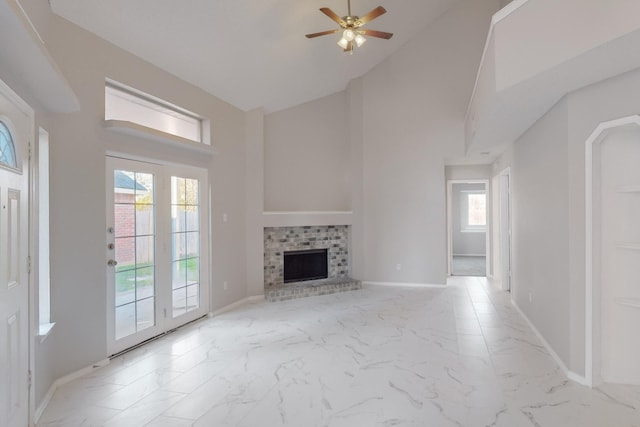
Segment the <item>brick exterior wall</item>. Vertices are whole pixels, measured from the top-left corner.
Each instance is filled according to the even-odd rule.
[[[135,207],[133,204],[135,200],[134,194],[116,192],[114,195],[114,225],[116,240],[116,259],[121,266],[135,263],[135,238],[118,238],[125,237],[135,236]]]
[[[332,279],[349,277],[349,255],[348,251],[349,233],[349,227],[345,225],[339,226],[315,226],[293,227],[272,227],[264,229],[264,271],[265,289],[284,284],[284,266],[283,255],[284,251],[319,249],[328,249],[328,278]]]

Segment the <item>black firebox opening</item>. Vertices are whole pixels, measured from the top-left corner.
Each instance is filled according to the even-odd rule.
[[[316,249],[314,250],[292,251],[284,252],[284,283],[328,278],[328,249]]]

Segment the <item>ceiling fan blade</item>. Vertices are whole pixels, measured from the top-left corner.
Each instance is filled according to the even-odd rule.
[[[305,35],[305,37],[309,38],[313,38],[326,35],[333,34],[341,30],[337,29],[334,29],[336,30],[331,30],[315,33]]]
[[[344,48],[344,52],[352,52],[353,50],[353,42],[351,41],[349,41],[346,48]]]
[[[340,25],[343,29],[346,25],[345,21],[339,16],[329,8],[325,7],[321,8],[320,7],[320,11]]]
[[[361,17],[356,21],[355,26],[358,27],[363,25],[369,22],[385,13],[386,13],[386,9],[382,6],[378,6],[378,7],[374,9],[365,15]]]
[[[393,35],[393,33],[391,33],[380,31],[365,29],[361,29],[359,30],[362,34],[374,37],[386,39],[390,39]]]

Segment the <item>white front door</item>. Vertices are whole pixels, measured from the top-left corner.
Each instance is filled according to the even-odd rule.
[[[29,162],[28,147],[33,131],[33,112],[10,89],[0,82],[0,406],[0,426],[23,427],[29,425],[29,286],[28,264]]]
[[[112,157],[107,157],[107,260],[109,352],[114,354],[206,314],[208,310],[208,249],[206,172],[196,169],[154,164]]]

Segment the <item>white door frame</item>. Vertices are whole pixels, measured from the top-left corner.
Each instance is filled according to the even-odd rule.
[[[452,277],[452,260],[453,256],[452,237],[453,230],[452,227],[452,190],[453,184],[484,184],[487,203],[486,206],[487,211],[486,216],[485,246],[486,258],[485,274],[488,277],[490,273],[490,264],[491,260],[490,247],[490,242],[489,238],[491,231],[491,221],[490,184],[489,179],[472,179],[466,180],[447,180],[447,264],[447,275]]]
[[[512,274],[512,257],[513,253],[512,246],[512,214],[511,191],[511,172],[509,166],[498,175],[499,179],[499,210],[498,214],[499,218],[500,272],[501,287],[505,291],[511,291],[512,283],[511,284]]]

